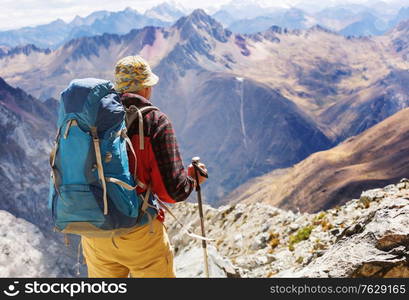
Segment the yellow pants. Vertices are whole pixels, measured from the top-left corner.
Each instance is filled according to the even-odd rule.
[[[166,278],[174,278],[175,274],[173,266],[173,255],[165,227],[158,219],[152,221],[153,233],[150,232],[150,226],[146,225],[134,228],[131,232],[123,236],[115,237],[115,246],[110,238],[90,238],[82,237],[82,242],[83,252],[88,269],[88,277],[93,278],[122,278],[130,276],[140,278]]]

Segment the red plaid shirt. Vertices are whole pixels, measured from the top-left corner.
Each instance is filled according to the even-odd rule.
[[[139,126],[137,121],[132,124],[128,131],[128,135],[131,140],[136,153],[137,161],[137,171],[138,179],[147,184],[151,184],[153,193],[161,200],[165,202],[172,203],[179,202],[187,199],[194,187],[194,181],[191,177],[187,175],[179,150],[174,130],[172,124],[167,116],[162,111],[153,110],[145,114],[144,119],[144,141],[145,145],[144,150],[139,150]],[[121,100],[124,105],[128,107],[133,104],[139,108],[153,105],[148,100],[136,94],[127,93],[120,96]],[[130,164],[130,170],[133,170],[135,162],[132,153],[128,153]],[[144,191],[138,187],[138,194]]]

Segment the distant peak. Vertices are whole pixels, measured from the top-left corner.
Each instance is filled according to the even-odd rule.
[[[154,18],[159,19],[166,22],[173,22],[185,15],[184,10],[180,9],[178,5],[177,4],[173,5],[173,4],[167,2],[163,2],[163,3],[157,5],[145,11],[145,16],[146,16]]]
[[[176,11],[185,12],[186,9],[180,4],[178,2],[174,1],[168,1],[160,3],[158,5],[154,6],[148,10],[161,10],[172,11]]]
[[[408,31],[409,29],[409,20],[405,20],[401,22],[395,27],[396,32],[397,31]]]
[[[207,17],[211,18],[210,17],[204,10],[199,8],[200,9],[194,9],[196,10],[192,11],[191,16],[194,17],[203,17],[207,18]]]
[[[313,26],[308,29],[308,32],[312,32],[317,31],[328,33],[337,34],[337,33],[329,29],[318,24],[317,24]]]
[[[163,8],[169,9],[174,8],[167,2],[163,2],[153,7],[152,9]]]
[[[72,21],[73,22],[80,21],[82,18],[78,15],[76,15]]]
[[[47,48],[48,49],[43,49],[39,48],[33,44],[25,44],[27,45],[13,47],[15,48],[3,49],[4,50],[0,52],[0,58],[7,56],[11,56],[14,55],[23,54],[27,56],[33,52],[36,52],[48,54],[51,53],[51,50]]]
[[[125,8],[122,12],[122,13],[129,14],[133,14],[140,15],[140,12],[136,9],[132,8],[128,6],[128,7]],[[121,13],[120,11],[119,13]]]
[[[284,31],[283,30],[280,26],[274,25],[270,27],[269,31],[271,31],[271,32],[280,34]]]
[[[179,19],[175,24],[176,28],[180,28],[187,24],[193,24],[197,25],[202,23],[210,25],[218,25],[223,26],[210,16],[202,9],[195,9],[192,13],[186,16]]]
[[[55,20],[50,23],[50,24],[57,25],[62,24],[66,24],[64,20],[63,22],[63,20],[59,18]]]
[[[223,28],[223,25],[210,16],[202,9],[195,9],[190,15],[180,18],[173,26],[180,30],[182,39],[188,39],[192,34],[194,35],[199,33],[199,31],[204,31],[218,40],[222,42],[226,42],[229,35],[230,35],[228,31]]]

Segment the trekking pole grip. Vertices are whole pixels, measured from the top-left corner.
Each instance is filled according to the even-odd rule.
[[[195,187],[196,191],[200,191],[201,188],[199,182],[198,169],[198,165],[200,161],[200,157],[193,157],[192,160],[192,165],[194,168],[194,172],[195,178],[194,178],[196,182]]]
[[[200,157],[193,157],[192,160],[192,164],[196,171],[203,177],[208,178],[208,172],[200,166]]]

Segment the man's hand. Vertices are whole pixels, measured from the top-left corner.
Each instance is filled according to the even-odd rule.
[[[196,180],[195,169],[193,165],[191,163],[188,167],[188,175],[194,179],[195,180]],[[201,184],[205,182],[207,178],[203,176],[202,177],[198,171],[198,174],[199,184]],[[207,172],[206,166],[202,163],[199,163],[198,166],[203,169],[203,170]]]

